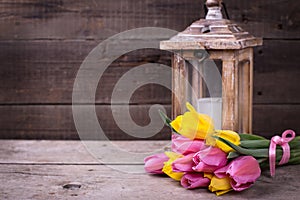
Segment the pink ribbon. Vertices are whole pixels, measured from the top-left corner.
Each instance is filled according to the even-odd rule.
[[[285,130],[287,131],[283,132],[282,137],[278,136],[273,136],[270,142],[269,153],[269,157],[270,173],[272,177],[275,175],[276,156],[276,146],[279,145],[281,146],[283,150],[283,154],[281,159],[279,163],[279,165],[282,165],[289,162],[290,156],[290,147],[288,143],[294,139],[296,135],[294,131],[290,130]]]

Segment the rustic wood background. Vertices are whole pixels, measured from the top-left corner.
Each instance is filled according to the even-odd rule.
[[[203,8],[203,0],[47,0],[0,0],[0,61],[1,65],[0,76],[0,138],[53,139],[78,139],[73,120],[71,108],[72,90],[75,77],[81,63],[91,50],[105,39],[117,33],[130,29],[141,27],[161,27],[181,31],[193,22],[204,15]],[[254,35],[264,39],[264,46],[255,49],[254,98],[254,133],[269,137],[275,134],[279,134],[284,130],[290,128],[300,132],[300,95],[299,84],[300,70],[299,66],[300,60],[300,2],[293,0],[225,0],[230,17]],[[120,131],[113,120],[109,104],[112,89],[117,80],[129,69],[141,63],[156,62],[170,65],[170,54],[154,50],[144,50],[125,55],[112,64],[101,80],[104,90],[98,91],[96,101],[99,120],[107,136],[112,139],[135,139]],[[156,85],[146,85],[135,92],[131,100],[131,114],[138,124],[145,125],[149,123],[148,108],[155,103],[163,104],[170,113],[171,93],[166,89]],[[160,133],[150,139],[169,139],[169,133],[167,128]],[[124,107],[120,104],[120,110]]]

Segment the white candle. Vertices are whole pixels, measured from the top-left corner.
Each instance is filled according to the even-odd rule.
[[[221,129],[222,123],[222,98],[202,98],[198,99],[197,111],[200,113],[206,114],[210,116],[213,120],[214,121],[215,129]]]

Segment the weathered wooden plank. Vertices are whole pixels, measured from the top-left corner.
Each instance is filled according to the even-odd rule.
[[[253,127],[253,133],[261,135],[269,138],[275,135],[281,135],[285,130],[290,129],[294,130],[299,136],[300,132],[299,120],[300,112],[300,105],[299,104],[295,105],[254,105]]]
[[[143,164],[143,155],[147,154],[149,155],[161,151],[165,151],[171,140],[161,141],[108,141],[90,141],[50,140],[0,140],[0,148],[1,152],[0,157],[0,164],[39,164],[44,165],[48,164],[55,165],[89,165],[128,164]],[[140,156],[132,155],[129,154],[123,158],[119,156],[115,156],[113,152],[118,152],[118,150],[140,154]],[[101,158],[95,154],[93,154],[92,147],[97,147],[99,152],[101,152]]]
[[[5,184],[1,184],[0,189],[2,198],[7,199],[74,199],[75,196],[78,199],[152,199],[154,196],[160,199],[187,199],[222,199],[227,200],[234,199],[238,200],[251,199],[271,200],[276,199],[282,199],[285,195],[290,199],[298,199],[298,193],[300,173],[299,166],[290,166],[282,167],[277,169],[275,178],[264,175],[256,182],[254,186],[247,190],[242,192],[231,192],[221,197],[219,197],[205,189],[187,190],[181,187],[179,183],[168,178],[164,178],[160,176],[153,176],[142,173],[125,173],[120,170],[114,170],[110,166],[62,165],[49,166],[45,165],[0,165],[0,180],[5,180]],[[71,182],[78,182],[82,186],[77,189],[64,189],[62,186]],[[142,169],[143,165],[121,165],[124,169],[133,171]]]
[[[87,150],[81,141],[32,141],[0,140],[0,146],[1,150],[0,157],[0,180],[5,180],[5,184],[0,185],[1,198],[8,199],[72,199],[75,197],[79,199],[121,199],[125,198],[134,199],[151,199],[154,195],[162,199],[179,199],[221,199],[205,189],[187,190],[179,186],[178,182],[159,176],[153,176],[143,173],[143,165],[140,161],[136,164],[136,157],[129,155],[127,158],[127,163],[123,161],[113,164],[101,163],[97,162]],[[277,167],[275,178],[270,178],[267,170],[262,173],[262,175],[253,187],[241,193],[231,192],[220,198],[227,200],[232,199],[242,200],[243,199],[282,199],[283,196],[289,196],[289,199],[298,199],[298,193],[300,174],[299,165],[293,166]],[[120,148],[135,153],[148,152],[166,145],[167,141],[117,141],[113,143]],[[99,149],[105,151],[108,157],[113,157],[113,152],[108,149],[110,142],[102,142],[90,141],[86,143],[99,145]],[[79,188],[67,189],[62,186],[76,181],[80,186]],[[114,159],[123,159],[119,158],[114,157]],[[164,186],[162,191],[161,185]]]
[[[2,60],[0,75],[2,77],[0,80],[0,92],[6,95],[0,95],[0,100],[1,104],[44,103],[72,103],[72,92],[75,79],[81,64],[91,49],[98,44],[91,42],[62,42],[22,42],[18,43],[4,42],[1,49],[0,60]],[[98,87],[96,98],[96,103],[110,103],[110,98],[114,87],[118,80],[127,72],[134,67],[150,62],[170,65],[169,53],[153,49],[148,49],[131,52],[122,56],[114,62],[111,65],[104,73],[99,83],[102,87]],[[167,89],[157,85],[147,85],[137,90],[131,100],[131,103],[168,103],[170,99],[166,93],[170,94]],[[154,72],[145,71],[145,76],[152,76]],[[168,78],[157,72],[156,74],[157,78]],[[137,75],[133,74],[131,75],[138,80],[144,78]],[[90,83],[88,77],[86,82]],[[169,78],[171,85],[171,76]]]
[[[22,106],[0,106],[1,119],[0,124],[0,137],[5,138],[48,139],[78,139],[79,137],[74,124],[71,105],[41,105],[31,106],[24,105]],[[131,139],[148,139],[163,139],[170,138],[170,130],[166,127],[158,133],[152,129],[145,128],[143,132],[137,130],[133,127],[130,126],[131,118],[138,126],[147,126],[150,122],[149,114],[148,112],[151,105],[132,105],[129,107],[130,115],[122,118],[118,122],[127,130],[129,129],[137,137],[129,135],[118,127],[113,117],[112,112],[116,115],[123,116],[126,112],[126,106],[122,105],[115,105],[111,107],[110,105],[97,105],[96,109],[98,120],[107,138],[114,139],[118,139],[122,140]],[[88,127],[80,134],[86,139],[94,139],[98,136],[93,127]],[[157,126],[162,126],[158,111],[155,120]],[[166,109],[169,116],[171,111],[170,105],[164,105],[165,110]],[[86,116],[86,125],[92,120],[92,116]],[[147,136],[151,130],[153,130],[152,136]],[[87,108],[89,105],[80,105],[78,106]]]
[[[4,163],[25,164],[32,163],[49,164],[53,163],[68,164],[72,163],[83,164],[87,164],[100,163],[90,154],[89,154],[83,143],[79,141],[51,141],[21,140],[1,140],[0,143],[1,143],[0,148],[1,150],[0,163]],[[98,147],[105,149],[104,144],[106,142],[98,141],[104,143]]]
[[[1,65],[4,67],[0,71],[0,84],[0,93],[5,94],[6,95],[0,95],[0,104],[72,104],[72,93],[77,71],[79,69],[80,63],[44,64],[30,64],[21,62],[15,65],[13,64]],[[95,102],[99,104],[111,104],[111,97],[114,89],[123,90],[115,85],[123,75],[134,67],[135,67],[143,63],[141,62],[121,62],[112,65],[105,71],[100,80],[97,88]],[[171,93],[168,89],[157,84],[147,84],[136,89],[128,102],[124,100],[120,103],[141,104],[159,103],[166,104],[170,103]],[[169,80],[171,86],[171,77],[166,77],[161,73],[149,70],[151,71],[145,71],[144,76],[149,76],[153,77],[154,82],[163,79]],[[144,80],[139,74],[130,73],[130,78],[137,80]],[[87,85],[91,85],[89,77],[87,77],[86,82]]]
[[[282,70],[276,72],[256,73],[253,75],[255,76],[254,81],[254,103],[257,104],[299,104],[300,100],[300,91],[299,84],[300,70],[286,70],[282,69]]]
[[[274,40],[276,41],[270,40],[272,41],[264,41],[264,45],[261,47],[257,47],[254,58],[254,103],[257,104],[276,103],[278,104],[282,103],[287,104],[300,103],[300,90],[298,86],[300,71],[298,64],[300,61],[299,53],[300,49],[299,41],[293,40],[289,41],[279,40],[281,41]]]
[[[202,2],[186,0],[180,1],[147,0],[143,2],[136,0],[109,1],[55,0],[41,2],[37,0],[18,0],[14,1],[2,0],[0,4],[0,57],[1,63],[0,78],[0,105],[20,104],[24,106],[15,106],[2,107],[4,121],[0,123],[5,128],[1,133],[4,138],[57,138],[78,138],[72,119],[71,110],[68,106],[54,106],[58,104],[70,104],[73,82],[80,64],[89,52],[101,41],[114,34],[128,29],[146,26],[155,26],[168,28],[180,31],[197,19],[203,16]],[[263,47],[257,48],[255,53],[254,96],[254,104],[277,104],[269,106],[255,105],[254,131],[270,136],[275,132],[279,132],[285,127],[297,127],[298,105],[300,101],[300,93],[298,87],[300,59],[298,55],[299,49],[299,2],[289,0],[276,0],[240,2],[229,0],[225,2],[231,18],[239,23],[248,31],[257,36],[276,40],[265,41]],[[100,104],[107,104],[111,102],[109,96],[114,82],[127,70],[134,65],[147,62],[155,62],[159,60],[163,63],[168,63],[170,58],[162,56],[156,53],[143,55],[124,56],[111,66],[120,68],[109,69],[103,80],[104,85],[96,95],[96,102]],[[165,95],[168,90],[155,86],[146,86],[138,90],[131,99],[131,103],[138,104],[162,103],[166,105],[170,104],[170,95]],[[129,137],[117,134],[121,131],[109,126],[117,126],[109,121],[111,116],[102,120],[111,137],[115,136],[124,139]],[[26,104],[33,104],[42,106],[31,106],[25,109]],[[295,104],[297,105],[281,107],[281,104]],[[283,120],[279,121],[280,117],[273,116],[283,116]],[[43,106],[46,104],[54,104],[53,106]],[[128,41],[121,45],[129,45]],[[145,119],[144,113],[141,122]],[[25,40],[35,40],[29,42]]]
[[[88,42],[79,42],[75,41],[61,42],[48,41],[20,42],[6,42],[2,41],[0,44],[0,57],[1,63],[0,78],[0,93],[5,94],[0,96],[0,104],[7,104],[30,103],[70,103],[74,80],[81,63],[88,54],[98,43],[94,41]],[[300,103],[300,93],[298,87],[299,68],[297,63],[300,63],[300,58],[298,54],[300,46],[299,41],[295,40],[287,41],[279,40],[266,40],[263,47],[255,48],[254,97],[254,104],[278,103]],[[102,80],[103,87],[99,88],[96,97],[96,103],[110,103],[110,97],[113,86],[123,74],[134,66],[145,63],[153,62],[170,65],[171,59],[170,53],[165,53],[155,50],[141,50],[123,56],[111,65],[105,74]],[[135,93],[135,97],[131,99],[132,103],[170,103],[171,99],[167,89],[157,86],[146,86]]]
[[[260,72],[258,73],[274,72],[282,70],[289,71],[293,71],[298,70],[298,63],[300,59],[298,53],[300,49],[299,44],[299,40],[271,40],[265,39],[263,45],[255,48],[255,56],[254,54],[255,62],[255,71]]]
[[[1,106],[0,109],[2,115],[0,123],[0,137],[9,139],[18,138],[23,138],[33,139],[37,138],[42,139],[78,139],[78,135],[75,128],[72,113],[71,106],[54,106],[47,105],[43,106]],[[298,133],[300,132],[299,121],[300,109],[300,105],[254,105],[253,112],[253,132],[267,137],[280,134],[286,129],[293,129]],[[132,137],[121,131],[113,119],[110,106],[97,106],[96,108],[99,122],[107,137],[111,139],[142,139],[140,138]],[[130,105],[130,110],[133,120],[139,125],[144,126],[149,123],[148,110],[151,105]],[[165,127],[160,133],[146,139],[170,139],[169,129]],[[116,110],[122,112],[126,111],[124,106],[115,106]],[[170,117],[170,105],[165,105]],[[128,119],[125,118],[120,122],[126,125]],[[86,135],[92,139],[96,137],[92,136]],[[142,136],[144,133],[138,133],[138,135]],[[85,133],[88,134],[89,130]]]
[[[299,17],[299,2],[294,1],[290,0],[271,0],[259,1],[261,0],[244,1],[226,0],[225,3],[231,19],[237,22],[247,31],[258,37],[271,38],[282,38],[291,39],[289,38],[299,39],[300,24]]]
[[[75,40],[61,41],[38,40],[34,41],[0,41],[0,59],[3,63],[18,64],[19,62],[28,63],[53,63],[57,64],[62,63],[82,63],[89,53],[102,42],[101,40],[93,41],[73,41]],[[114,40],[110,40],[102,45],[101,53],[98,58],[105,58],[120,57],[120,62],[135,62],[157,61],[164,60],[166,55],[168,54],[158,50],[159,46],[159,41],[168,37],[157,34],[158,35],[148,36],[138,35],[133,37],[141,37],[139,38],[121,38],[118,41]],[[116,51],[119,49],[126,50],[128,45],[134,45],[139,51],[128,52],[126,55],[119,55],[120,51]],[[157,50],[151,49],[144,49],[147,47],[142,44],[148,45],[146,44],[157,44]]]
[[[61,1],[56,0],[42,3],[38,0],[22,1],[19,0],[14,2],[6,1],[0,3],[0,8],[2,12],[0,19],[0,24],[1,30],[7,30],[0,33],[0,39],[81,39],[104,39],[114,34],[130,29],[140,27],[163,27],[177,30],[181,30],[189,23],[195,20],[199,17],[201,5],[188,0],[183,0],[175,2],[168,2],[160,0],[148,0],[142,2],[138,0],[108,1],[110,0],[81,1],[83,0]],[[180,16],[181,20],[173,20]]]
[[[104,39],[116,33],[130,29],[140,27],[150,27],[148,26],[162,27],[180,31],[196,20],[204,16],[203,7],[204,1],[176,0],[171,1],[155,0],[148,0],[142,2],[138,0],[125,0],[119,1],[99,0],[91,1],[75,0],[69,1],[63,0],[47,1],[42,3],[37,0],[18,0],[16,1],[0,1],[0,8],[1,12],[0,21],[0,29],[6,31],[1,31],[0,35],[0,39],[90,39]],[[239,2],[232,0],[227,0],[226,3],[230,18],[238,22],[248,31],[259,37],[276,38],[299,38],[300,27],[299,24],[299,5],[297,1],[285,0],[269,0],[265,1],[255,0],[244,2]]]

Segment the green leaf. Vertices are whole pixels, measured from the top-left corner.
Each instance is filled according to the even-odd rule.
[[[164,111],[159,110],[159,113],[162,119],[167,126],[170,127],[173,132],[178,133],[175,129],[174,130],[170,123],[173,121],[163,112]]]
[[[300,136],[295,137],[290,143],[289,141],[289,144],[291,149],[300,149]]]
[[[254,157],[261,158],[268,158],[269,150],[264,148],[265,149],[249,149],[243,148],[232,143],[227,140],[217,136],[213,136],[213,137],[229,146],[235,150],[237,152],[244,155],[250,155]]]
[[[251,149],[265,148],[269,148],[270,142],[269,140],[242,140],[240,144],[241,147]]]
[[[164,122],[168,125],[171,123],[171,119],[169,118],[168,117],[162,110],[158,110],[161,117]]]
[[[248,134],[243,133],[239,134],[239,135],[241,139],[241,141],[244,140],[267,140],[267,139],[261,136],[256,135],[252,134]]]
[[[239,157],[241,155],[237,152],[229,152],[228,157],[227,155],[227,159],[231,159]]]

